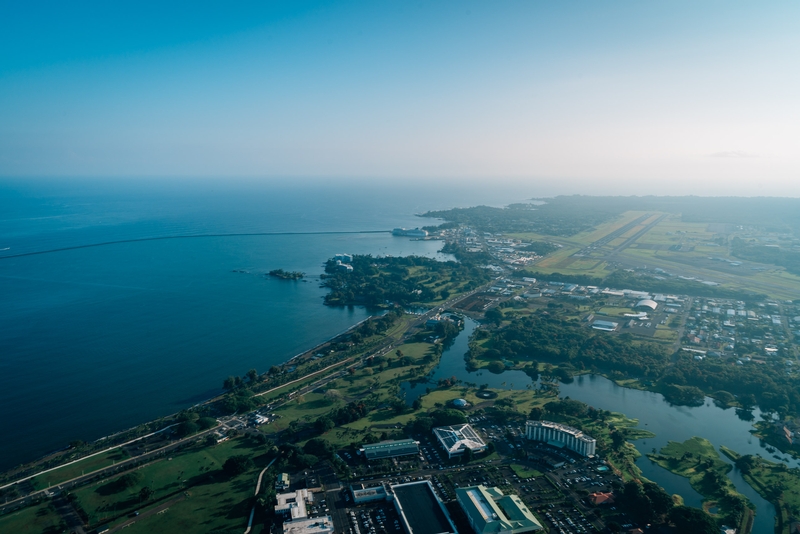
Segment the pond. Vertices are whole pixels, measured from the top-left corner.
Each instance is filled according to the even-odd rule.
[[[413,383],[405,382],[401,384],[401,389],[405,395],[406,402],[410,404],[419,397],[425,394],[427,388],[432,387],[441,379],[449,378],[454,376],[463,382],[474,383],[479,385],[486,384],[491,388],[504,389],[524,389],[528,384],[532,384],[531,378],[522,371],[514,370],[509,370],[497,375],[486,370],[471,371],[467,370],[464,357],[467,353],[469,340],[478,323],[466,316],[463,329],[448,348],[443,353],[439,364],[428,376],[426,381]]]
[[[561,396],[579,400],[597,408],[618,412],[640,420],[639,426],[657,435],[653,438],[632,442],[643,455],[636,461],[645,476],[659,484],[670,494],[680,493],[687,505],[699,507],[703,498],[692,489],[686,478],[673,474],[650,461],[645,455],[654,449],[658,450],[670,441],[683,441],[697,435],[708,439],[717,447],[724,445],[741,454],[757,454],[772,460],[765,444],[751,434],[752,424],[738,417],[734,409],[721,409],[708,397],[700,407],[673,406],[660,394],[621,387],[600,375],[581,375],[570,384],[559,384]],[[496,375],[485,370],[467,371],[464,357],[468,349],[469,338],[478,324],[467,317],[463,330],[443,353],[440,363],[430,374],[426,383],[403,383],[401,387],[409,404],[422,395],[440,379],[454,376],[463,382],[487,385],[499,389],[522,389],[537,385],[523,371],[509,370]],[[756,515],[753,534],[772,534],[776,509],[746,483],[737,470],[733,469],[729,475],[736,488],[756,506]],[[779,459],[791,467],[800,467],[800,462],[781,454]],[[757,421],[761,414],[757,409],[752,413]],[[720,453],[724,461],[729,460]]]

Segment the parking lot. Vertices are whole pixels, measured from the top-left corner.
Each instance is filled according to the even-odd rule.
[[[346,508],[348,519],[346,530],[337,530],[337,532],[347,532],[350,534],[398,534],[403,531],[399,517],[391,503],[384,502],[372,503],[354,508]]]
[[[583,534],[602,531],[605,527],[598,510],[589,501],[588,495],[597,492],[612,492],[622,481],[603,460],[596,458],[585,458],[571,451],[526,439],[524,426],[517,424],[500,424],[483,415],[474,415],[469,421],[487,442],[492,441],[503,459],[490,459],[484,463],[461,464],[448,458],[434,438],[417,436],[421,446],[418,455],[392,460],[396,473],[382,476],[369,476],[369,470],[355,482],[369,486],[379,484],[394,485],[419,480],[429,480],[442,503],[454,503],[456,488],[477,485],[497,487],[506,494],[517,494],[551,532],[562,534]],[[340,496],[342,512],[340,529],[351,534],[399,534],[402,528],[393,505],[385,501],[356,505],[347,489],[342,489]],[[362,457],[350,451],[343,450],[338,453],[350,466],[368,465]]]

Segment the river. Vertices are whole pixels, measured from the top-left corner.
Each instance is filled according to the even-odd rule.
[[[658,450],[670,441],[684,441],[694,436],[707,438],[717,447],[724,445],[741,454],[757,454],[772,460],[763,443],[751,434],[752,424],[739,418],[734,409],[721,409],[708,397],[700,407],[675,406],[666,401],[661,394],[621,387],[600,375],[581,375],[570,384],[559,384],[561,396],[579,400],[597,408],[622,413],[640,421],[639,426],[654,433],[656,437],[632,442],[643,455],[636,462],[645,477],[658,483],[670,494],[680,494],[688,506],[700,507],[703,497],[692,489],[687,479],[672,473],[651,462],[645,455],[654,449]],[[429,382],[434,384],[440,379],[454,376],[467,383],[486,384],[491,388],[520,389],[535,385],[524,372],[511,369],[497,375],[484,370],[469,372],[466,367],[464,357],[468,349],[469,338],[478,324],[467,317],[463,330],[443,353],[440,363],[431,373]],[[745,482],[737,470],[733,469],[728,475],[738,490],[756,506],[756,517],[752,532],[756,534],[773,534],[774,528],[775,508]],[[416,384],[404,383],[402,388],[409,403],[424,393],[429,384]],[[792,467],[800,467],[800,462],[781,455],[780,459]],[[757,421],[761,415],[756,409],[753,414]],[[725,461],[731,462],[720,453]]]

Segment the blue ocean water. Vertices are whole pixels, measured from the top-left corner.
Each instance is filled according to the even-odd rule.
[[[501,205],[545,194],[532,188],[500,191],[487,187],[356,182],[214,181],[172,180],[0,180],[0,403],[5,439],[0,440],[0,470],[33,459],[77,439],[92,440],[191,405],[218,392],[224,378],[255,368],[262,371],[340,332],[368,315],[362,308],[329,308],[322,305],[324,291],[313,278],[322,272],[322,263],[337,252],[439,256],[440,241],[413,241],[383,233],[201,237],[127,242],[17,257],[10,256],[99,243],[157,237],[256,232],[335,232],[388,230],[397,226],[413,227],[432,223],[414,215],[428,210],[480,204]],[[309,273],[308,282],[280,281],[263,275],[275,267]]]

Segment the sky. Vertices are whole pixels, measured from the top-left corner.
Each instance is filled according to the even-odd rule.
[[[313,178],[427,181],[485,181],[557,184],[561,193],[748,195],[800,196],[800,3],[793,1],[548,2],[544,1],[298,2],[5,2],[0,19],[0,177],[182,177]]]

